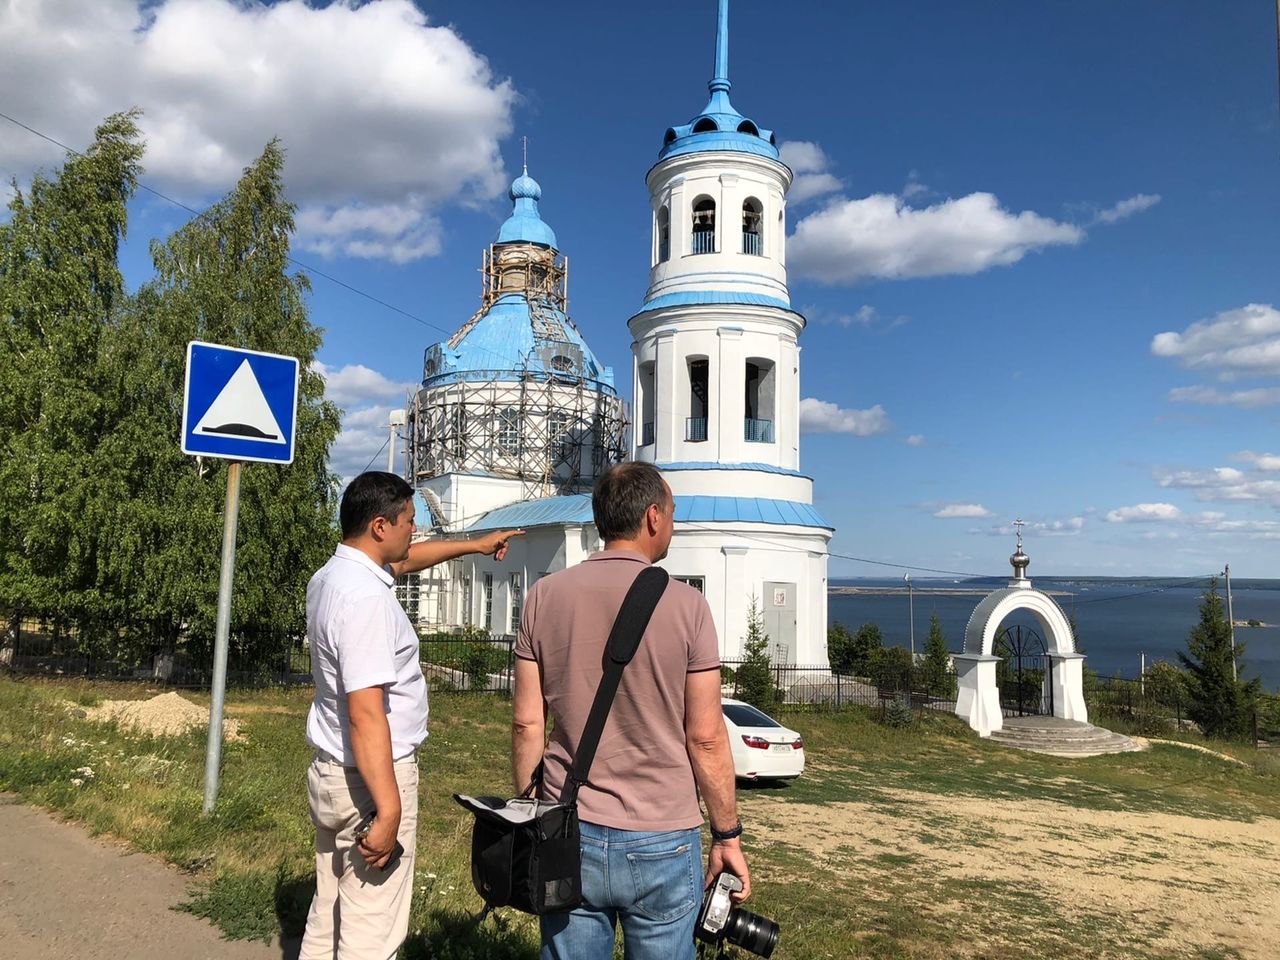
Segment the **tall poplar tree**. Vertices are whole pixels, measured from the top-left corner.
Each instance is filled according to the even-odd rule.
[[[939,698],[954,697],[956,693],[956,678],[951,669],[951,659],[937,613],[934,611],[931,616],[930,626],[924,647],[924,657],[922,667],[923,680],[930,695]]]
[[[128,201],[136,189],[142,151],[134,111],[110,116],[96,129],[93,144],[82,154],[70,154],[56,176],[36,175],[25,192],[15,182],[8,223],[0,225],[0,606],[85,622],[105,618],[108,607],[98,573],[98,539],[83,510],[97,481],[90,466],[95,448],[113,428],[113,409],[103,398],[100,361],[108,323],[125,298],[117,254],[126,230]]]
[[[241,652],[259,663],[271,659],[303,629],[305,583],[336,543],[336,479],[327,469],[328,450],[339,430],[339,410],[324,398],[324,379],[311,368],[323,334],[308,318],[304,299],[310,287],[305,275],[290,271],[289,253],[294,211],[282,188],[283,150],[273,140],[225,198],[151,250],[157,274],[122,315],[110,349],[110,393],[124,412],[118,428],[100,450],[101,484],[95,521],[108,533],[103,559],[113,579],[133,597],[137,616],[168,621],[174,632],[185,631],[197,652],[211,640],[215,615],[227,461],[186,457],[178,448],[186,344],[200,340],[299,357],[302,370],[294,462],[290,465],[247,464],[242,472],[233,620]]]

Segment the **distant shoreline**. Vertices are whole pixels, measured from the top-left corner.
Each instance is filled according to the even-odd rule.
[[[871,586],[865,587],[841,585],[828,586],[828,596],[905,596],[918,593],[922,595],[943,596],[985,596],[1000,588],[991,586],[975,587],[956,586],[952,587],[940,587],[912,588],[892,586]],[[1051,596],[1064,597],[1073,596],[1070,592],[1058,590],[1040,591]],[[1243,622],[1237,621],[1238,625]]]

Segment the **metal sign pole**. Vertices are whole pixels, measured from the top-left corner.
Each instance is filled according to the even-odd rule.
[[[232,594],[235,561],[241,462],[232,460],[228,468],[215,639],[212,690],[205,773],[203,811],[206,815],[212,811],[216,802],[219,784],[220,762],[223,739],[223,714]]]

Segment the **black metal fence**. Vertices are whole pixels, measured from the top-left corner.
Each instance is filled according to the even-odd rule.
[[[0,616],[0,669],[23,675],[126,681],[183,689],[207,689],[211,683],[212,641],[168,624],[134,623],[94,629],[50,618],[10,616]],[[861,706],[880,709],[898,699],[918,710],[952,711],[955,703],[955,676],[927,679],[920,670],[896,666],[869,677],[838,673],[823,665],[772,664],[769,668],[772,708],[780,713]],[[470,627],[461,633],[435,633],[421,637],[421,662],[431,689],[510,695],[513,685],[514,637],[490,637]],[[1196,729],[1188,714],[1190,704],[1180,684],[1158,678],[1088,677],[1084,693],[1090,717],[1101,724],[1119,720],[1148,735]],[[276,632],[239,630],[230,637],[227,682],[232,689],[312,684],[311,655],[305,636]],[[1280,743],[1280,696],[1262,695],[1251,718],[1252,740],[1261,747]],[[725,697],[741,698],[746,684],[743,661],[729,660],[722,666],[722,690]]]

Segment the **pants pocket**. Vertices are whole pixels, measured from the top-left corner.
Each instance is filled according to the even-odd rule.
[[[656,921],[673,921],[686,915],[697,905],[700,892],[700,878],[698,845],[690,841],[687,832],[671,839],[668,848],[656,847],[626,854],[636,892],[634,911]]]

